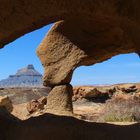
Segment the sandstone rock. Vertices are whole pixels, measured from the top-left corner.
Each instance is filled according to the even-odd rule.
[[[103,102],[111,97],[116,91],[115,87],[110,86],[109,88],[109,86],[105,87],[101,87],[89,86],[79,86],[81,87],[76,87],[74,88],[73,101],[75,101],[82,98],[85,98],[92,101],[94,100],[95,101],[99,101]]]
[[[119,84],[121,85],[117,84],[119,85],[107,86],[86,86],[74,87],[73,97],[73,101],[75,101],[82,98],[91,99],[99,99],[103,100],[102,99],[106,100],[113,96],[115,94],[137,94],[137,96],[140,91],[140,89],[137,85],[133,84]]]
[[[83,21],[81,21],[77,19],[73,22],[69,21],[62,21],[55,23],[55,24],[44,39],[37,50],[37,53],[45,69],[44,76],[44,85],[48,86],[52,86],[70,83],[72,76],[74,70],[78,67],[84,65],[89,66],[87,65],[92,65],[96,63],[104,61],[111,58],[113,56],[119,54],[128,53],[135,50],[133,47],[127,44],[124,45],[124,39],[125,41],[123,29],[116,24],[118,23],[114,21],[113,23],[108,19],[107,23],[103,26],[100,20],[96,26],[95,24],[94,28],[90,27],[88,29],[85,27],[89,26]],[[91,36],[89,36],[93,33],[91,32],[95,33]],[[114,47],[112,48],[112,43]],[[101,31],[104,30],[104,32]]]
[[[47,103],[47,97],[43,96],[41,98],[37,100],[33,100],[27,104],[27,109],[30,114],[35,113],[33,112],[38,112],[44,109],[44,107]]]
[[[67,38],[60,33],[59,32],[57,28],[59,28],[59,26],[63,25],[63,22],[59,24],[59,21],[51,30],[49,33],[42,42],[37,50],[37,53],[45,69],[44,78],[44,85],[54,86],[57,85],[63,85],[69,83],[70,83],[72,76],[73,71],[79,63],[81,59],[85,56],[85,53],[76,46],[72,46],[74,45],[69,41],[68,42]]]
[[[72,115],[73,108],[72,105],[72,92],[73,94],[72,86],[68,84],[69,85],[65,85],[55,86],[49,94],[47,98],[47,102],[46,111],[49,113],[61,115]]]
[[[41,2],[41,3],[36,0],[34,2],[30,1],[14,1],[11,5],[10,0],[4,1],[0,1],[1,8],[1,12],[0,14],[1,18],[0,23],[0,46],[2,47],[6,44],[19,37],[38,28],[42,27],[47,24],[61,20],[67,20],[76,22],[76,19],[79,19],[79,21],[84,21],[86,29],[91,28],[95,28],[102,23],[101,30],[108,24],[116,24],[125,28],[124,31],[128,37],[126,37],[125,43],[128,43],[128,40],[131,40],[131,44],[135,43],[135,46],[139,41],[138,35],[139,37],[139,14],[140,10],[139,5],[140,5],[139,0],[132,1],[130,0],[111,0],[101,1],[85,0],[87,1],[81,0],[71,0],[73,1],[65,0],[66,1],[61,0],[57,0],[53,1],[53,2],[49,0]],[[88,34],[90,39],[93,35],[91,29],[91,34]],[[82,30],[81,33],[85,34],[88,33],[84,30]],[[138,49],[137,52],[139,52],[139,46],[134,47]],[[72,26],[76,29],[78,27]],[[22,21],[20,20],[22,16]],[[116,39],[119,37],[117,35]],[[116,21],[113,20],[116,19]],[[81,24],[78,25],[81,26]],[[14,13],[13,11],[14,8]],[[112,46],[113,48],[113,43]]]
[[[136,85],[128,84],[126,85],[124,85],[118,86],[118,90],[122,91],[122,93],[134,93],[138,91],[138,87],[137,89]]]
[[[44,96],[39,99],[38,100],[39,103],[45,105],[47,104],[47,98],[48,97]]]
[[[11,101],[8,96],[2,96],[4,97],[0,96],[0,107],[4,107],[5,108],[10,112],[12,112],[13,108],[12,102]]]
[[[36,100],[33,100],[27,104],[27,109],[29,113],[33,113],[39,110],[39,109],[43,109],[43,105],[41,104]]]
[[[118,54],[128,53],[133,52],[140,52],[140,44],[139,40],[140,34],[140,20],[139,22],[140,14],[140,0],[96,0],[64,0],[44,0],[40,2],[36,0],[34,1],[17,1],[11,2],[11,0],[2,0],[0,3],[1,12],[0,13],[0,47],[2,47],[6,44],[10,42],[20,36],[28,32],[32,31],[49,23],[55,22],[63,19],[64,21],[56,24],[44,42],[45,46],[38,51],[39,56],[45,68],[44,84],[46,85],[55,86],[54,88],[49,96],[48,104],[50,108],[50,111],[56,108],[56,110],[65,110],[67,105],[71,105],[69,97],[66,93],[72,93],[70,88],[69,90],[67,85],[70,81],[72,76],[73,70],[79,66],[84,65],[89,65],[104,61]],[[13,134],[13,139],[19,139],[23,133],[18,133],[20,127],[18,127],[17,131],[12,131],[17,133],[15,137]],[[39,134],[34,133],[33,137],[30,135],[23,135],[23,137],[28,137],[27,139],[35,138]],[[138,133],[133,136],[134,131],[130,131],[132,132],[128,139],[134,139],[134,137],[138,137]],[[114,136],[109,136],[110,139],[115,138],[121,137],[118,133]],[[63,132],[61,136],[58,132],[58,128],[56,134],[59,134],[58,137],[64,137]],[[103,139],[107,136],[108,138],[108,134],[104,133],[103,135]],[[88,137],[83,137],[83,139],[91,139]],[[86,130],[84,126],[81,130]],[[69,135],[71,140],[73,135]],[[95,133],[92,137],[96,138]],[[56,137],[51,139],[59,139],[54,135]],[[72,110],[70,106],[68,110]],[[102,139],[101,135],[98,136]],[[46,139],[47,135],[44,135]],[[64,89],[59,87],[64,87]],[[30,127],[32,131],[32,128],[34,127]],[[8,132],[7,134],[12,134]],[[60,108],[58,107],[60,104]],[[79,133],[80,135],[83,133]],[[62,85],[58,86],[55,85]],[[115,130],[112,131],[116,132]]]
[[[25,88],[19,87],[15,87],[17,88],[4,88],[1,90],[0,91],[0,96],[5,96],[5,95],[9,97],[12,102],[13,105],[23,104],[29,102],[33,99],[37,99],[37,100],[41,98],[43,96],[47,96],[51,89],[52,88],[46,87],[23,87]]]

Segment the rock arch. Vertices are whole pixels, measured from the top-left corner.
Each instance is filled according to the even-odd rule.
[[[75,19],[83,20],[86,21],[90,21],[86,23],[88,28],[91,24],[90,24],[92,20],[100,17],[100,20],[105,23],[107,22],[110,17],[110,23],[112,23],[117,24],[119,19],[121,19],[123,23],[126,23],[126,28],[130,28],[128,32],[133,35],[133,41],[136,40],[138,41],[139,27],[139,17],[140,7],[139,9],[140,1],[138,0],[122,0],[124,1],[118,0],[105,0],[107,1],[101,0],[100,1],[94,0],[59,0],[43,0],[40,2],[37,0],[30,1],[26,0],[20,0],[22,1],[15,0],[11,2],[11,0],[1,0],[0,3],[0,10],[1,8],[0,17],[1,17],[0,22],[0,47],[4,47],[4,45],[27,33],[39,28],[47,24],[61,20],[70,20],[70,19],[76,23]],[[95,20],[97,27],[98,20]],[[106,25],[104,24],[103,28]]]
[[[13,3],[9,0],[2,0],[0,3],[1,12],[0,15],[0,47],[2,47],[6,44],[28,32],[32,31],[43,26],[52,22],[61,21],[55,24],[55,25],[44,40],[40,46],[38,50],[38,54],[45,68],[44,83],[46,85],[55,86],[64,85],[68,85],[71,79],[72,73],[75,68],[81,65],[89,65],[106,60],[115,55],[122,53],[136,52],[139,54],[140,50],[139,46],[140,44],[139,40],[140,36],[140,22],[139,18],[140,8],[140,0],[105,0],[107,1],[101,0],[64,0],[43,0],[40,2],[36,0],[32,1],[22,1],[15,0]]]
[[[37,53],[43,65],[45,70],[44,77],[44,85],[53,87],[53,90],[50,95],[48,99],[54,100],[50,96],[54,94],[59,96],[61,95],[61,88],[68,87],[72,77],[73,71],[78,67],[82,65],[92,65],[96,63],[101,62],[110,58],[115,55],[133,52],[137,51],[134,45],[130,39],[126,40],[128,38],[127,33],[123,27],[118,24],[108,22],[111,20],[105,21],[109,23],[104,26],[104,22],[99,20],[97,26],[93,19],[93,21],[89,27],[86,26],[85,21],[79,21],[79,20],[75,22],[71,21],[62,21],[55,23],[55,24],[44,39],[37,50]],[[52,102],[47,106],[51,106],[51,112],[55,109],[54,113],[57,112],[56,109],[61,103],[57,99],[52,107]],[[72,101],[67,99],[70,93],[72,94],[72,90],[68,92],[65,88],[66,97],[66,101],[72,104]],[[62,110],[68,110],[72,111],[72,106],[65,106]],[[59,86],[59,95],[54,93]],[[58,112],[61,113],[61,110]],[[64,93],[63,89],[62,93]]]
[[[40,0],[42,1],[34,0],[1,0],[0,3],[0,48],[4,47],[4,45],[27,33],[39,28],[47,24],[63,20],[65,21],[57,22],[48,35],[44,40],[38,50],[38,54],[45,68],[44,83],[46,85],[51,85],[55,88],[51,92],[62,88],[65,91],[70,91],[66,93],[71,93],[71,86],[69,84],[74,69],[81,65],[89,65],[103,61],[115,55],[122,53],[136,52],[140,54],[140,19],[140,0]],[[90,134],[88,130],[84,133],[82,138],[85,139],[93,137],[93,139],[103,139],[107,138],[111,139],[118,138],[124,139],[124,138],[132,139],[140,137],[138,132],[132,128],[139,128],[139,124],[133,127],[128,127],[129,131],[123,130],[118,133],[114,133],[116,130],[120,130],[120,127],[114,127],[115,129],[109,128],[105,125],[97,127],[99,125],[93,125],[94,129],[91,126],[91,124],[82,123],[83,128],[79,125],[82,121],[76,121],[79,127],[71,128],[71,120],[67,127],[70,123],[70,130],[75,131],[75,132],[69,133],[70,139],[79,139],[79,135],[88,128],[90,128]],[[3,118],[2,123],[6,131],[8,126],[12,133],[4,131],[0,135],[2,139],[13,136],[12,138],[24,139],[24,137],[33,138],[37,131],[35,129],[25,132],[35,132],[31,135],[26,135],[18,126],[16,130],[14,124],[10,125],[8,121]],[[70,94],[65,101],[70,101],[63,104],[53,104],[49,102],[53,105],[62,105],[59,111],[57,108],[59,114],[60,112],[65,114],[72,112]],[[53,139],[61,139],[65,137],[64,131],[65,127],[64,128],[60,135],[53,135]],[[45,127],[49,127],[44,121],[45,126],[43,129],[44,139],[46,139],[46,132]],[[49,137],[51,132],[58,132],[59,126],[57,130],[55,125],[55,131],[47,131],[47,137]],[[125,135],[124,137],[124,132],[131,132],[129,138]],[[27,121],[27,124],[30,124],[30,127],[27,126],[24,128],[33,128],[33,125]],[[101,128],[106,131],[101,136],[100,133]],[[37,120],[35,125],[35,127],[42,122]],[[50,110],[55,109],[54,106],[50,106]],[[108,137],[111,132],[107,130],[112,130],[113,134]],[[79,131],[77,135],[75,129]],[[48,117],[48,122],[50,121],[50,117]],[[22,127],[23,122],[19,124]],[[94,132],[92,136],[88,136]],[[37,140],[39,138],[35,135]],[[42,133],[39,134],[43,137]],[[96,131],[98,135],[96,136]],[[56,101],[58,101],[56,97]],[[22,132],[24,133],[17,133]]]

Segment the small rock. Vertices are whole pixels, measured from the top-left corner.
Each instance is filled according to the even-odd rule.
[[[44,96],[42,97],[41,98],[37,100],[33,100],[27,104],[27,109],[30,114],[35,113],[33,112],[38,112],[39,110],[39,112],[44,109],[44,108],[47,103],[47,97]]]
[[[33,100],[27,104],[27,109],[30,114],[35,112],[38,111],[38,110],[43,108],[41,104],[40,104],[38,100]]]
[[[47,104],[47,97],[44,96],[39,99],[38,100],[39,103],[45,105]]]
[[[12,102],[11,101],[9,97],[7,96],[0,96],[0,107],[4,107],[10,112],[12,112],[13,108]]]

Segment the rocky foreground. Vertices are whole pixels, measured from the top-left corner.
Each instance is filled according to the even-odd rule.
[[[139,108],[140,106],[140,84],[119,84],[121,85],[103,86],[84,86],[74,87],[73,92],[73,103],[74,115],[76,118],[88,121],[97,122],[131,122],[140,121],[140,116],[139,118],[140,112]],[[33,116],[38,116],[43,114],[46,113],[47,103],[47,95],[49,94],[50,88],[1,88],[0,91],[0,96],[1,98],[0,103],[1,101],[0,106],[4,106],[8,108],[8,111],[18,118],[24,120]]]
[[[75,87],[74,90],[73,101],[75,114],[80,115],[81,119],[90,121],[101,122],[131,122],[138,121],[140,120],[138,117],[140,114],[139,108],[140,106],[140,84],[117,84],[119,85],[105,86],[85,86]]]
[[[7,100],[3,103],[0,103],[2,104],[6,106],[7,106],[7,105],[6,101],[7,102],[9,103],[9,99],[11,102],[10,102],[13,109],[12,109],[11,113],[17,117],[21,119],[27,119],[28,117],[29,112],[28,111],[26,107],[28,102],[32,101],[30,100],[35,100],[41,98],[43,96],[47,96],[50,90],[50,88],[44,88],[46,87],[38,88],[39,87],[35,88],[31,88],[33,87],[28,88],[22,87],[23,88],[19,87],[21,88],[0,88],[0,96],[2,100],[0,100],[0,102],[3,100]],[[3,105],[0,105],[1,106]]]

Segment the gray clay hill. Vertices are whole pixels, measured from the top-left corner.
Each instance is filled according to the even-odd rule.
[[[1,80],[0,83],[0,87],[39,87],[43,86],[42,79],[42,75],[37,71],[35,69],[33,65],[28,65],[28,66],[17,71],[18,72],[14,75],[11,75],[6,79]]]

